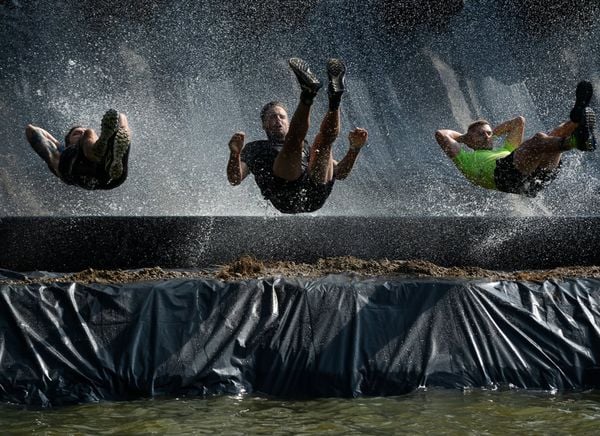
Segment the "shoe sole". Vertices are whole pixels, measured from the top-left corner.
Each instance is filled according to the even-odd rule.
[[[117,131],[119,127],[119,115],[117,111],[113,109],[109,109],[104,115],[101,122],[101,131],[100,136],[96,143],[96,152],[97,156],[101,159],[106,155],[107,148],[110,141]]]
[[[113,139],[113,144],[111,152],[110,161],[109,161],[106,169],[111,180],[115,180],[121,177],[124,168],[123,165],[123,159],[130,146],[130,138],[128,133],[124,128],[119,128],[116,132]]]
[[[595,133],[595,127],[596,119],[595,112],[589,108],[586,107],[584,111],[585,125],[589,133],[588,137],[584,145],[586,151],[591,151],[596,149]]]
[[[290,67],[296,76],[301,88],[310,92],[317,93],[322,86],[321,82],[319,80],[316,76],[310,69],[307,63],[303,60],[299,58],[291,58],[288,62]]]
[[[327,71],[329,79],[330,84],[329,91],[331,93],[339,93],[343,92],[345,88],[344,83],[344,78],[346,70],[345,65],[340,59],[330,59],[327,64]]]

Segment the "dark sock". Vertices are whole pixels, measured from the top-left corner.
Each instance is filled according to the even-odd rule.
[[[341,94],[336,94],[338,95],[330,95],[329,98],[329,111],[333,112],[338,110],[340,106],[341,100]]]
[[[569,150],[573,149],[577,147],[577,140],[576,138],[573,134],[568,137],[563,139],[562,145],[562,149],[565,150]]]

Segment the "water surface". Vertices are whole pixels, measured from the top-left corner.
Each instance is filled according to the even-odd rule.
[[[345,399],[336,398],[300,401],[273,399],[256,396],[223,396],[204,398],[157,399],[126,402],[106,402],[46,410],[28,410],[18,406],[0,405],[0,421],[4,434],[138,434],[294,434],[493,434],[597,434],[600,430],[600,391],[555,394],[547,392],[515,391],[482,391],[430,390],[417,392],[401,397]]]

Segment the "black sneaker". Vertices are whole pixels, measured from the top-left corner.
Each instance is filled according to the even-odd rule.
[[[588,106],[593,95],[593,87],[591,83],[587,81],[582,81],[578,83],[576,90],[576,101],[574,106],[570,113],[570,120],[574,122],[579,123],[583,119],[584,113],[584,109]]]
[[[106,155],[109,144],[119,127],[119,115],[117,111],[113,109],[109,109],[104,115],[101,122],[101,131],[99,139],[97,140],[93,149],[95,154],[98,159],[103,159]]]
[[[596,149],[597,145],[594,133],[595,125],[595,114],[593,110],[586,106],[583,110],[583,117],[577,128],[572,134],[577,148],[582,151],[592,151]]]
[[[130,137],[128,131],[123,128],[118,128],[117,130],[109,142],[110,147],[105,160],[105,168],[111,180],[116,180],[121,177],[124,168],[123,159],[130,146]]]
[[[329,59],[327,66],[327,70],[329,81],[328,90],[329,96],[341,96],[345,89],[345,74],[346,70],[345,65],[342,60],[338,59]]]
[[[299,58],[291,58],[288,63],[290,67],[296,76],[301,89],[301,90],[310,94],[316,95],[322,86],[321,82],[319,80],[316,76],[310,69],[307,63],[303,60]]]

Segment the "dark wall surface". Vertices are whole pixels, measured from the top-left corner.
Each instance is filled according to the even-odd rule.
[[[548,281],[543,283],[469,281],[356,279],[343,275],[306,280],[279,278],[226,283],[208,280],[176,280],[120,285],[83,285],[72,283],[0,287],[0,401],[41,406],[53,406],[103,400],[129,400],[143,397],[257,393],[292,398],[379,396],[405,394],[420,387],[469,388],[524,388],[554,391],[600,387],[598,372],[600,339],[598,306],[599,280]]]
[[[505,270],[542,269],[563,266],[600,265],[600,218],[487,218],[334,217],[288,216],[267,218],[247,217],[93,217],[55,218],[41,217],[0,219],[0,268],[16,271],[36,271],[74,272],[89,268],[130,269],[159,266],[169,268],[201,268],[233,261],[244,255],[252,255],[259,259],[310,262],[333,256],[354,256],[366,259],[426,260],[445,266],[473,266]]]

